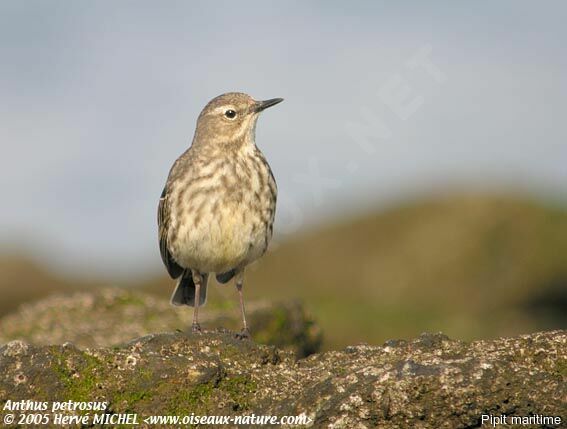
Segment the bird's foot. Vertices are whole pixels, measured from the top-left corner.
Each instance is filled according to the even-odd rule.
[[[199,323],[193,323],[191,328],[191,332],[194,333],[202,333],[201,327],[200,327]]]
[[[235,334],[235,337],[240,340],[249,339],[252,337],[248,328],[243,328],[239,333]]]

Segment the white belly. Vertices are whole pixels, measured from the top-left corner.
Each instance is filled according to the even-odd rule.
[[[246,211],[247,207],[241,204],[232,204],[223,209],[219,209],[209,216],[202,216],[196,226],[192,221],[180,226],[177,238],[172,249],[173,256],[182,266],[196,269],[204,273],[214,272],[220,273],[245,266],[261,256],[265,249],[265,237],[267,233],[264,226],[255,222],[252,218],[252,214]]]

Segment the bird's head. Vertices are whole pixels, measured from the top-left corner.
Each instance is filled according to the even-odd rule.
[[[279,103],[284,100],[281,98],[276,98],[263,101],[257,101],[248,95],[243,93],[232,92],[223,94],[211,100],[201,112],[197,121],[197,125],[194,142],[199,144],[203,143],[208,145],[216,143],[226,145],[234,144],[238,142],[254,141],[255,126],[260,112],[267,108]]]

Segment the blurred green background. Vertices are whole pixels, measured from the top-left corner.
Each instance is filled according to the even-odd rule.
[[[409,338],[425,331],[441,331],[454,338],[467,339],[489,338],[567,327],[567,211],[563,205],[542,202],[514,196],[471,194],[449,195],[415,201],[347,221],[334,223],[299,234],[281,243],[248,271],[245,293],[248,299],[300,298],[324,330],[324,348],[335,348],[358,342],[381,343],[390,338]],[[58,276],[24,257],[3,255],[0,267],[1,315],[11,311],[20,303],[38,298],[54,291],[69,291],[115,285],[119,282]],[[212,282],[208,305],[237,313],[237,297],[233,285],[218,285]],[[169,299],[174,281],[162,275],[137,282],[122,282],[121,286],[141,289]]]
[[[0,197],[0,315],[17,311],[20,304],[42,298],[54,291],[92,290],[102,286],[139,288],[168,300],[175,283],[167,278],[158,253],[156,207],[172,163],[189,146],[199,111],[211,98],[228,91],[243,91],[260,100],[283,96],[285,101],[261,115],[255,139],[271,165],[279,187],[274,240],[268,253],[248,270],[245,296],[250,300],[287,298],[300,299],[324,330],[326,348],[414,336],[424,331],[442,331],[455,338],[472,339],[567,327],[567,123],[567,57],[565,53],[567,2],[514,0],[462,4],[447,0],[425,2],[339,1],[231,2],[126,0],[89,2],[4,0],[0,2]],[[238,314],[235,287],[211,285],[208,305]]]

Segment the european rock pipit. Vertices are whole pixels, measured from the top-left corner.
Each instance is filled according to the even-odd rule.
[[[277,194],[276,182],[265,158],[255,143],[255,128],[260,112],[269,107],[281,102],[281,97],[259,102],[244,93],[226,93],[215,98],[208,103],[199,115],[192,144],[173,164],[159,202],[158,215],[160,254],[170,276],[179,280],[170,301],[175,305],[194,306],[192,332],[199,332],[198,310],[206,301],[208,276],[214,272],[219,282],[226,283],[234,277],[239,296],[243,327],[241,337],[249,336],[242,292],[244,271],[246,266],[263,255],[272,236]]]

